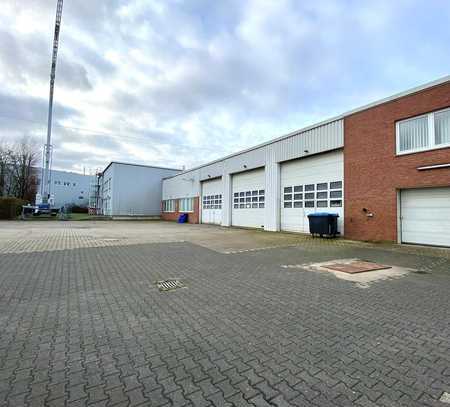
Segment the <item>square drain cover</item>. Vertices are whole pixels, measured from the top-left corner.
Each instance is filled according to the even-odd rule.
[[[180,281],[176,279],[166,279],[168,280],[157,281],[156,284],[159,290],[162,291],[168,291],[175,290],[179,288],[185,288],[184,284]]]
[[[388,266],[366,261],[357,260],[353,260],[350,262],[345,262],[340,263],[338,262],[326,265],[325,267],[329,269],[351,274],[366,272],[378,270],[390,269],[392,266]]]

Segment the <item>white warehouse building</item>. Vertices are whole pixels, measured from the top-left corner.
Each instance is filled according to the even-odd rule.
[[[188,213],[189,222],[258,228],[270,231],[309,232],[309,213],[324,212],[338,214],[338,231],[348,239],[434,245],[450,247],[450,113],[450,76],[433,81],[355,109],[325,121],[179,174],[163,181],[162,219],[174,220],[182,213]]]
[[[94,176],[81,174],[67,171],[54,170],[52,169],[49,176],[49,190],[54,199],[54,206],[59,208],[65,205],[74,205],[84,207],[88,207],[90,183],[94,180]],[[41,185],[43,177],[43,169],[39,168],[37,171],[37,181],[38,185]]]
[[[181,170],[175,169],[119,162],[111,162],[100,175],[94,188],[96,189],[95,195],[96,207],[100,208],[100,213],[109,216],[124,216],[128,217],[135,216],[160,216],[161,208],[162,186],[162,179],[179,173]]]
[[[308,214],[320,211],[332,212],[339,214],[338,227],[343,234],[343,184],[344,162],[343,158],[344,130],[343,119],[336,119],[312,126],[187,171],[163,180],[163,219],[173,220],[181,213],[188,213],[189,221],[193,223],[210,223],[225,226],[235,226],[259,228],[270,231],[280,231],[309,232]]]

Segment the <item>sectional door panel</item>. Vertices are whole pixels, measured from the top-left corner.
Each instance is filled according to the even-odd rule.
[[[401,235],[402,242],[407,243],[431,245],[446,246],[450,247],[450,187],[442,188],[429,188],[405,190],[401,191],[401,209],[400,213]]]
[[[257,169],[233,175],[232,180],[232,225],[236,226],[256,228],[264,228],[265,210],[265,174],[264,169]]]
[[[343,234],[344,217],[343,178],[343,152],[340,150],[282,163],[281,168],[280,190],[281,206],[281,230],[294,232],[309,233],[309,224],[308,217],[309,213],[322,212],[336,213],[339,215],[338,222],[338,230]]]
[[[222,178],[202,182],[201,215],[202,223],[220,225],[222,221],[222,207],[223,203],[222,199],[223,195],[223,187]]]

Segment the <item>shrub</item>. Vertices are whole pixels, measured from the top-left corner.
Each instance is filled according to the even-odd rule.
[[[71,212],[74,213],[83,213],[87,214],[88,213],[88,209],[89,208],[76,205],[72,205],[74,206],[71,206]]]
[[[27,201],[21,199],[10,197],[0,197],[0,219],[15,219],[21,214],[22,210],[22,206],[27,204]]]

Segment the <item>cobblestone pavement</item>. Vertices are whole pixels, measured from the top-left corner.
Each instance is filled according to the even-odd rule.
[[[450,388],[450,261],[446,251],[402,250],[391,247],[334,243],[316,239],[288,247],[260,247],[253,250],[226,254],[186,242],[106,244],[101,247],[49,246],[38,251],[9,250],[0,255],[0,405],[17,406],[394,406],[447,406],[440,400]],[[419,271],[397,279],[378,281],[365,290],[327,273],[281,268],[286,264],[298,264],[352,257],[415,268]],[[187,286],[172,292],[159,292],[154,282],[168,278],[179,278]]]

